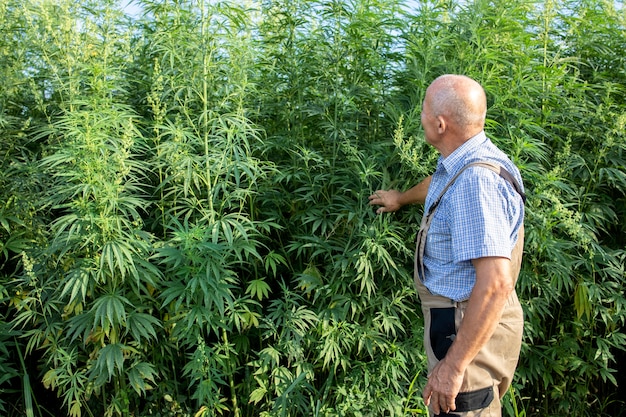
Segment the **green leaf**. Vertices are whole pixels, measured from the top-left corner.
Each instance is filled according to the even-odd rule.
[[[584,315],[589,319],[591,316],[592,309],[591,302],[587,285],[583,282],[579,282],[576,287],[574,301],[574,305],[579,319]]]
[[[157,340],[157,336],[156,329],[162,327],[160,320],[148,314],[135,312],[133,312],[127,315],[126,330],[129,333],[133,336],[134,340],[141,343],[149,341],[151,339]]]
[[[98,356],[96,368],[107,372],[107,381],[116,374],[115,369],[119,372],[123,372],[124,354],[125,345],[118,343],[108,344],[101,349]]]
[[[156,384],[155,379],[157,372],[154,366],[146,362],[140,362],[133,365],[127,372],[130,384],[138,395],[144,395],[148,389],[152,388]]]
[[[273,276],[277,276],[277,269],[279,265],[287,265],[287,260],[282,255],[278,253],[273,250],[271,250],[264,258],[266,272],[269,272],[270,268],[272,270]]]
[[[91,310],[94,312],[94,325],[100,324],[100,325],[107,333],[111,328],[113,326],[117,326],[125,324],[127,315],[126,314],[125,305],[132,306],[129,300],[122,296],[116,293],[108,293],[97,298]]]
[[[261,386],[252,391],[249,397],[249,403],[254,403],[255,405],[262,401],[267,393],[267,389],[265,386]]]
[[[60,297],[64,297],[69,291],[70,297],[68,304],[71,304],[76,301],[79,294],[80,294],[80,301],[84,303],[89,286],[91,283],[93,278],[90,269],[83,267],[78,267],[71,270],[68,275]]]
[[[270,286],[262,279],[255,279],[250,282],[245,292],[253,297],[257,297],[260,302],[265,298],[269,298]]]

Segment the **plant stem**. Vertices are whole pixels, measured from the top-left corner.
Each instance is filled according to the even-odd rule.
[[[227,370],[228,374],[229,383],[231,394],[231,399],[233,407],[234,413],[234,417],[240,417],[241,413],[238,405],[237,396],[234,378],[234,367],[232,366],[230,350],[228,337],[227,333],[224,328],[222,331],[222,336],[225,348],[227,360],[228,368]]]

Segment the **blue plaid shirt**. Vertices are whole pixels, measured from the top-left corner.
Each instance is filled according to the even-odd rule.
[[[471,167],[461,174],[445,194],[436,210],[427,236],[423,259],[425,276],[424,284],[432,293],[457,301],[468,300],[476,279],[475,270],[471,262],[472,259],[495,256],[509,258],[517,240],[519,228],[523,224],[524,206],[521,197],[508,182],[492,171],[483,167]],[[500,150],[482,132],[466,142],[446,158],[440,157],[429,188],[425,204],[426,213],[452,176],[468,163],[476,161],[488,161],[498,163],[512,174],[523,188],[520,172],[506,155]]]

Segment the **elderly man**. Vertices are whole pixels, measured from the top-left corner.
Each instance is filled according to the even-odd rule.
[[[429,368],[428,381],[422,393],[431,414],[442,416],[501,416],[500,400],[509,387],[518,361],[523,328],[522,310],[514,290],[519,271],[523,241],[524,197],[520,172],[506,155],[487,138],[484,131],[487,104],[484,90],[476,81],[461,75],[442,75],[426,89],[421,118],[426,140],[441,153],[435,173],[406,192],[379,190],[369,197],[371,205],[378,205],[377,213],[394,211],[407,204],[426,203],[416,249],[415,280],[425,321],[425,344]]]

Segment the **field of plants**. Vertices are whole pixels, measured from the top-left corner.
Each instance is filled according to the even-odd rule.
[[[298,416],[413,416],[427,413],[420,395],[425,379],[421,314],[412,283],[412,255],[422,207],[407,207],[393,214],[376,215],[367,198],[376,188],[408,189],[433,170],[438,154],[424,142],[419,109],[426,86],[441,73],[463,73],[485,86],[489,102],[486,133],[520,166],[527,190],[525,257],[518,287],[527,322],[517,378],[504,401],[505,416],[626,416],[626,271],[626,10],[623,3],[605,0],[492,1],[384,0],[192,0],[137,0],[139,15],[132,17],[114,0],[0,0],[0,416],[197,416],[267,417]]]

